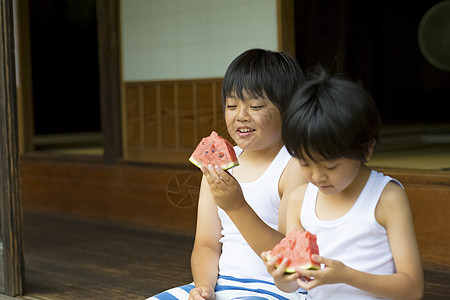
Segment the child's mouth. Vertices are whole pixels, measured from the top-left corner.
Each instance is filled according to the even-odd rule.
[[[246,133],[255,131],[255,129],[246,128],[245,128],[238,129],[238,132],[241,133]]]
[[[237,131],[239,137],[245,137],[251,135],[255,130],[256,129],[246,128],[239,128]]]
[[[331,185],[321,185],[320,188],[323,189],[327,189],[331,188]]]

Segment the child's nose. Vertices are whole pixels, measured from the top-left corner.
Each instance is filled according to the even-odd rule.
[[[321,170],[315,170],[312,175],[313,182],[318,183],[322,182],[326,180],[326,175],[325,173],[320,171]]]
[[[249,119],[248,113],[246,108],[240,108],[238,114],[237,118],[239,122],[240,121],[248,121]]]

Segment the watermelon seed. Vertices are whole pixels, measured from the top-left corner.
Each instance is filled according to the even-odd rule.
[[[215,152],[215,148],[213,148],[212,150],[213,154]]]
[[[224,155],[225,154],[221,153],[219,155],[220,158],[224,157]]]

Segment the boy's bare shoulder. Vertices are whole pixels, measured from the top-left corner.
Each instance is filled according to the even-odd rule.
[[[306,192],[307,186],[308,188],[308,183],[304,183],[304,184],[299,185],[293,189],[289,196],[289,201],[293,201],[295,202],[302,203]]]
[[[306,183],[306,181],[302,171],[299,163],[297,159],[293,157],[288,163],[281,177],[279,183],[280,189],[283,193],[289,193],[298,186]]]
[[[395,202],[391,204],[399,203],[398,202],[404,200],[402,201],[408,200],[407,195],[405,191],[402,186],[400,186],[397,182],[391,181],[385,187],[380,197],[380,201],[382,201],[387,204],[391,202]]]
[[[407,195],[405,191],[399,184],[394,182],[389,182],[386,186],[383,191],[378,202],[376,209],[376,219],[382,226],[386,227],[388,220],[393,219],[397,219],[401,216],[407,217],[409,218],[411,211],[409,201]]]
[[[309,184],[308,182],[301,184],[296,187],[293,192],[297,194],[302,194],[304,195]]]
[[[288,163],[282,175],[282,176],[296,181],[297,185],[303,184],[307,182],[305,178],[299,162],[297,158],[293,157],[292,157]]]
[[[288,163],[286,167],[286,171],[296,172],[302,174],[302,172],[300,164],[298,159],[292,156]]]

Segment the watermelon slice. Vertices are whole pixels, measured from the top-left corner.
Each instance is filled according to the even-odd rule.
[[[239,165],[239,163],[232,145],[229,141],[220,136],[213,130],[210,136],[203,138],[194,151],[189,159],[193,164],[200,168],[209,164],[218,166],[225,170],[229,169],[235,166]]]
[[[312,254],[319,254],[319,249],[317,243],[317,239],[315,235],[307,231],[303,232],[296,229],[290,232],[270,251],[266,257],[267,260],[277,255],[281,257],[275,264],[276,267],[280,265],[282,261],[286,256],[289,260],[286,270],[286,273],[294,273],[296,268],[301,268],[310,270],[313,269],[320,269],[320,265],[313,261],[311,257]]]

